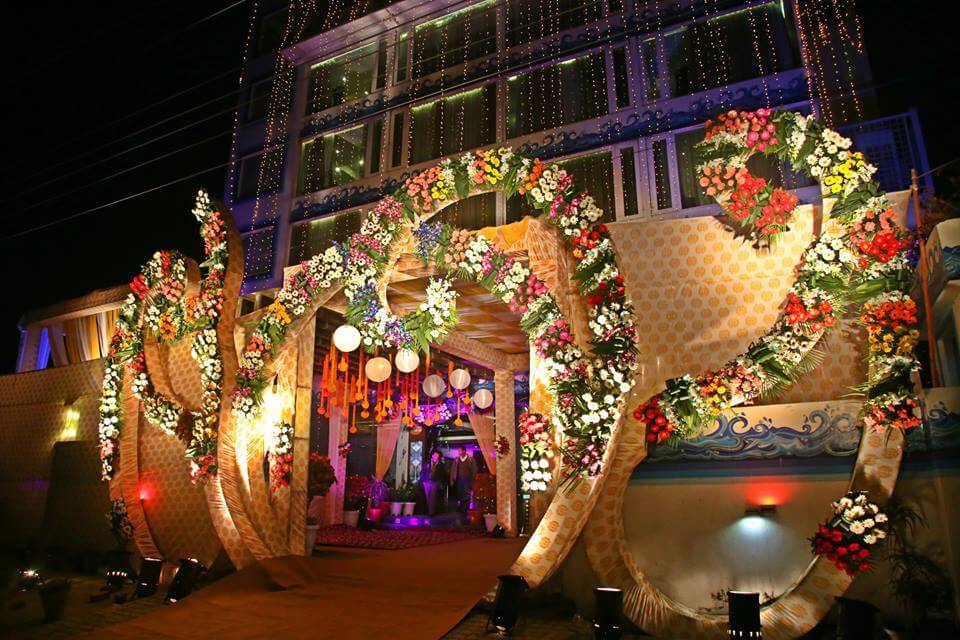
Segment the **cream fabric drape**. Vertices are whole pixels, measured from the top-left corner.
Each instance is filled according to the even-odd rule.
[[[393,421],[381,424],[377,428],[376,455],[376,468],[375,473],[379,481],[383,479],[388,469],[393,458],[401,426],[399,421]]]
[[[491,475],[496,475],[496,464],[495,443],[496,437],[494,423],[492,417],[470,412],[469,417],[470,424],[474,432],[483,456]]]

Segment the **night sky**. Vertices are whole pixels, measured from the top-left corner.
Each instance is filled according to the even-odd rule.
[[[234,115],[238,77],[252,3],[215,2],[65,3],[12,3],[6,10],[1,44],[6,70],[3,110],[2,230],[0,243],[5,293],[0,313],[0,373],[14,370],[19,339],[17,323],[24,311],[128,281],[156,248],[177,248],[197,258],[202,254],[196,224],[189,212],[195,190],[204,185],[218,198],[222,192]],[[862,2],[864,30],[880,101],[885,113],[918,106],[932,167],[955,158],[957,136],[950,116],[953,75],[944,61],[955,61],[957,50],[945,3]],[[22,236],[17,234],[198,172],[202,175]],[[136,168],[165,154],[170,156]]]

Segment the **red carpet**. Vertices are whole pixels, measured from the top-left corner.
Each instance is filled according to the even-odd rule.
[[[365,531],[343,525],[336,525],[319,529],[317,537],[317,545],[352,547],[373,549],[394,550],[442,544],[472,539],[482,536],[480,532],[437,529],[377,530]]]
[[[496,576],[506,572],[521,550],[524,540],[475,538],[461,542],[394,551],[323,547],[315,558],[292,556],[268,559],[216,582],[177,603],[126,622],[103,627],[86,638],[166,640],[175,638],[247,640],[269,638],[359,640],[387,638],[394,640],[429,640],[444,637],[496,583]]]

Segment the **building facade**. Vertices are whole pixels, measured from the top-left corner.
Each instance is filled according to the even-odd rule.
[[[371,2],[318,12],[312,7],[279,5],[254,17],[227,197],[246,242],[246,294],[278,287],[285,267],[305,259],[359,228],[364,211],[412,174],[444,158],[479,148],[507,145],[563,163],[596,198],[610,221],[715,215],[720,211],[705,198],[696,182],[692,146],[703,137],[703,122],[721,110],[780,106],[815,112],[855,139],[855,144],[881,167],[880,184],[889,191],[909,187],[910,168],[925,172],[927,161],[915,112],[877,118],[866,55],[855,14],[805,1],[634,2],[630,0],[560,0],[534,4],[523,0],[406,0],[391,3]],[[527,213],[520,201],[489,194],[453,205],[444,217],[471,229],[514,221]],[[807,202],[818,199],[818,189],[772,162],[754,171],[794,189]]]

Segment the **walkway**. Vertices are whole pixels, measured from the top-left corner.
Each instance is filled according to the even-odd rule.
[[[103,628],[90,637],[131,638],[200,638],[223,637],[233,640],[264,637],[361,639],[380,638],[424,640],[441,637],[455,627],[496,583],[496,576],[506,572],[521,549],[523,540],[479,538],[474,540],[394,551],[323,547],[311,558],[292,556],[267,560],[214,583],[173,606],[165,607],[137,618]]]

